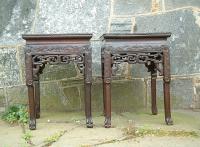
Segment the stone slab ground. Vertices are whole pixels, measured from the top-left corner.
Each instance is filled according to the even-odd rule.
[[[89,129],[85,127],[85,118],[83,112],[42,112],[42,116],[37,122],[37,130],[30,131],[26,127],[26,133],[24,134],[21,127],[17,125],[10,125],[0,120],[0,147],[30,147],[28,146],[44,147],[48,146],[55,147],[91,147],[95,146],[106,147],[151,147],[155,146],[164,147],[186,147],[190,146],[195,147],[200,147],[200,112],[196,112],[189,110],[182,110],[173,112],[174,124],[173,126],[166,126],[163,119],[163,112],[161,112],[156,116],[150,115],[152,114],[146,112],[134,113],[130,112],[118,113],[112,113],[112,128],[107,129],[103,128],[103,123],[104,119],[101,113],[93,113],[93,119],[95,125],[93,129]]]

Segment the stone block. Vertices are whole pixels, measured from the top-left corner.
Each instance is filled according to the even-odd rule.
[[[200,107],[200,77],[194,77],[193,80],[193,92],[194,90],[193,94],[194,92],[193,98],[193,102],[191,106],[191,107],[195,109],[199,109]]]
[[[73,99],[71,96],[72,95],[65,95],[64,91],[66,91],[66,89],[64,89],[59,85],[61,84],[52,82],[50,83],[48,82],[41,85],[41,108],[42,110],[53,111],[70,111],[73,106],[73,105],[69,103],[74,100]],[[71,88],[71,92],[74,92],[74,89],[77,89],[73,87]],[[76,93],[73,95],[76,96]],[[69,89],[68,91],[70,91]]]
[[[12,11],[14,7],[15,6],[17,1],[9,0],[1,0],[0,3],[0,21],[1,19],[0,26],[0,36],[4,30],[4,27],[7,26],[12,16]]]
[[[84,111],[85,104],[84,103],[84,89],[83,80],[64,80],[61,82],[49,82],[41,83],[40,87],[41,99],[41,110],[52,111]],[[145,85],[144,81],[140,80],[113,80],[112,85],[112,111],[115,112],[138,111],[145,108]],[[22,103],[23,104],[28,104],[28,100],[27,87],[24,85],[20,86],[11,87],[7,88],[7,94],[8,104],[10,105]],[[103,112],[103,101],[102,82],[94,82],[92,88],[92,111],[98,111]]]
[[[194,101],[195,105],[194,108],[199,109],[200,109],[200,86],[196,86],[195,89],[196,92],[194,96]]]
[[[2,88],[0,88],[0,112],[4,111],[6,106],[6,100],[4,94],[4,89]]]
[[[0,48],[0,85],[3,86],[7,86],[20,84],[20,78],[18,61],[16,57],[17,51],[15,48]]]
[[[19,86],[7,87],[6,90],[6,94],[7,92],[6,97],[7,95],[6,99],[8,100],[8,104],[6,105],[21,104],[28,104],[28,98],[27,87],[24,85],[17,85]]]
[[[196,7],[200,7],[200,1],[198,0],[165,0],[165,7],[167,10],[172,9],[183,7],[191,6]]]
[[[151,12],[151,7],[152,1],[150,0],[114,0],[114,15],[133,15],[145,13]]]
[[[66,110],[73,111],[85,110],[84,109],[84,92],[80,92],[83,91],[82,86],[76,85],[78,86],[64,88],[62,89],[63,91],[64,97],[62,97],[62,103],[66,108]]]
[[[16,54],[16,58],[18,62],[17,61],[19,70],[20,78],[20,82],[23,84],[25,84],[26,79],[25,76],[26,76],[25,71],[25,53],[24,52],[25,46],[18,46]]]
[[[110,31],[112,33],[130,33],[132,29],[132,23],[131,18],[116,18],[112,19]]]
[[[112,85],[112,108],[114,112],[119,112],[134,111],[136,112],[140,110],[145,108],[145,85],[144,81],[140,80],[127,80],[129,81],[113,82]]]
[[[36,33],[93,33],[95,39],[98,39],[101,34],[107,31],[108,18],[110,13],[110,1],[104,0],[95,0],[97,1],[91,0],[76,0],[70,1],[62,0],[58,1],[46,0],[42,0],[39,4],[39,9],[40,9],[38,18],[36,22]]]
[[[40,83],[40,92],[41,106],[41,110],[56,111],[75,111],[80,110],[80,106],[82,106],[82,104],[80,104],[80,98],[79,85],[77,85],[77,84],[70,87],[63,87],[62,88],[61,83],[51,82]],[[10,87],[6,88],[7,92],[8,105],[19,104],[28,104],[28,98],[27,87],[24,85],[20,86]],[[70,82],[71,81],[67,82],[70,83]]]
[[[142,80],[113,80],[112,85],[111,91],[112,99],[112,111],[120,113],[121,112],[132,111],[138,111],[142,109],[144,109],[145,96],[145,92],[144,83]],[[92,104],[93,108],[91,108],[95,111],[102,111],[103,113],[103,98],[102,93],[103,95],[102,88],[102,83],[94,83],[92,89]]]
[[[193,84],[191,79],[173,79],[171,82],[171,89],[170,87],[171,93],[171,105],[173,109],[190,109],[193,102],[193,95],[194,97],[193,88]],[[161,80],[157,80],[157,102],[158,108],[163,109],[164,107],[163,87],[163,81]],[[147,105],[150,109],[151,107],[151,93],[150,84],[150,80],[149,80],[147,85],[148,89],[147,87],[148,103]]]
[[[42,73],[40,77],[41,81],[44,81],[59,80],[67,78],[75,77],[77,76],[77,72],[75,68],[75,66],[72,62],[72,64],[67,64],[51,65],[47,64],[45,67],[44,71],[43,69],[43,75]]]
[[[57,111],[62,111],[67,110],[72,111],[73,106],[74,106],[71,102],[72,99],[72,102],[74,97],[76,97],[76,94],[79,94],[76,90],[74,91],[75,88],[74,87],[66,89],[65,88],[63,89],[58,83],[52,82],[46,82],[40,84],[41,100],[41,108],[42,110]],[[9,105],[18,104],[28,104],[28,98],[27,87],[24,85],[20,86],[10,87],[7,88],[7,97]],[[80,108],[76,108],[77,110]],[[73,96],[74,96],[73,99],[72,96]]]
[[[131,76],[134,78],[144,78],[150,76],[150,72],[148,72],[148,69],[144,66],[146,65],[140,64],[133,64],[131,68]]]
[[[172,99],[172,107],[175,108],[181,109],[181,108],[185,109],[184,108],[188,109],[191,108],[192,100],[194,94],[193,91],[193,84],[191,79],[174,79],[176,80],[172,80],[171,87],[172,95],[171,93]]]
[[[171,73],[179,75],[186,74],[199,73],[200,71],[200,50],[199,41],[200,28],[199,17],[200,13],[191,9],[180,9],[182,10],[178,10],[164,13],[155,15],[151,15],[136,17],[136,28],[135,32],[145,33],[162,32],[170,32],[173,34],[172,35],[169,39],[170,50],[171,58]]]
[[[98,40],[96,41],[91,41],[92,53],[92,75],[95,76],[101,76],[101,48],[102,42]]]
[[[35,14],[36,4],[36,0],[1,0],[0,3],[0,45],[13,45],[22,43],[22,39],[21,35],[26,33],[30,33],[31,32],[31,28],[33,24]]]

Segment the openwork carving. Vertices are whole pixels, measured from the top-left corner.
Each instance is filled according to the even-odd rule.
[[[152,70],[150,65],[154,64],[156,65],[155,68],[156,69],[161,73],[162,71],[159,65],[161,64],[163,59],[163,55],[162,52],[146,52],[142,53],[137,52],[133,53],[123,53],[113,54],[112,57],[112,72],[114,76],[119,68],[119,64],[125,62],[129,63],[130,64],[134,64],[138,63],[141,64],[145,64],[148,69],[148,71],[150,71]]]
[[[112,62],[115,63],[128,62],[129,64],[133,64],[138,63],[143,64],[149,62],[160,63],[162,62],[162,58],[163,56],[161,52],[159,53],[150,53],[146,52],[148,53],[138,53],[126,54],[128,53],[120,54],[116,54],[112,55]]]
[[[76,63],[78,68],[79,69],[81,73],[83,73],[84,67],[84,56],[82,55],[73,55],[69,54],[71,55],[35,55],[32,57],[33,67],[33,76],[36,78],[41,74],[44,68],[47,63],[51,65],[64,64],[68,64],[72,62]]]
[[[37,55],[33,56],[33,64],[35,65],[40,64],[44,64],[48,63],[52,65],[55,64],[69,64],[71,62],[79,63],[83,63],[84,61],[84,57],[81,55]]]

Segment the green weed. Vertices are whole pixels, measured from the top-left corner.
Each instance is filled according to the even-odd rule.
[[[24,138],[25,142],[26,143],[27,143],[31,145],[33,145],[32,141],[31,140],[32,136],[33,137],[30,131],[28,131],[24,133],[22,137],[23,140]]]
[[[11,124],[18,123],[23,124],[27,124],[28,120],[28,114],[27,107],[25,105],[19,104],[18,105],[14,105],[7,108],[5,112],[3,114],[1,118],[5,121]]]
[[[59,138],[64,135],[65,131],[61,131],[59,132],[54,134],[45,139],[45,141],[43,141],[47,144],[44,146],[48,146],[57,141],[58,141]]]

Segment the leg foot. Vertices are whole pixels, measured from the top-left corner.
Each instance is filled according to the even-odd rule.
[[[86,119],[86,124],[87,128],[93,128],[93,122],[91,117],[87,118]]]
[[[104,126],[106,128],[110,128],[111,126],[111,118],[106,117],[105,119]]]
[[[152,110],[152,115],[157,115],[158,114],[157,107],[153,109]]]
[[[173,125],[173,121],[171,117],[169,117],[165,119],[167,125]]]
[[[36,121],[34,120],[30,120],[29,123],[29,129],[31,130],[35,130],[36,128]]]

